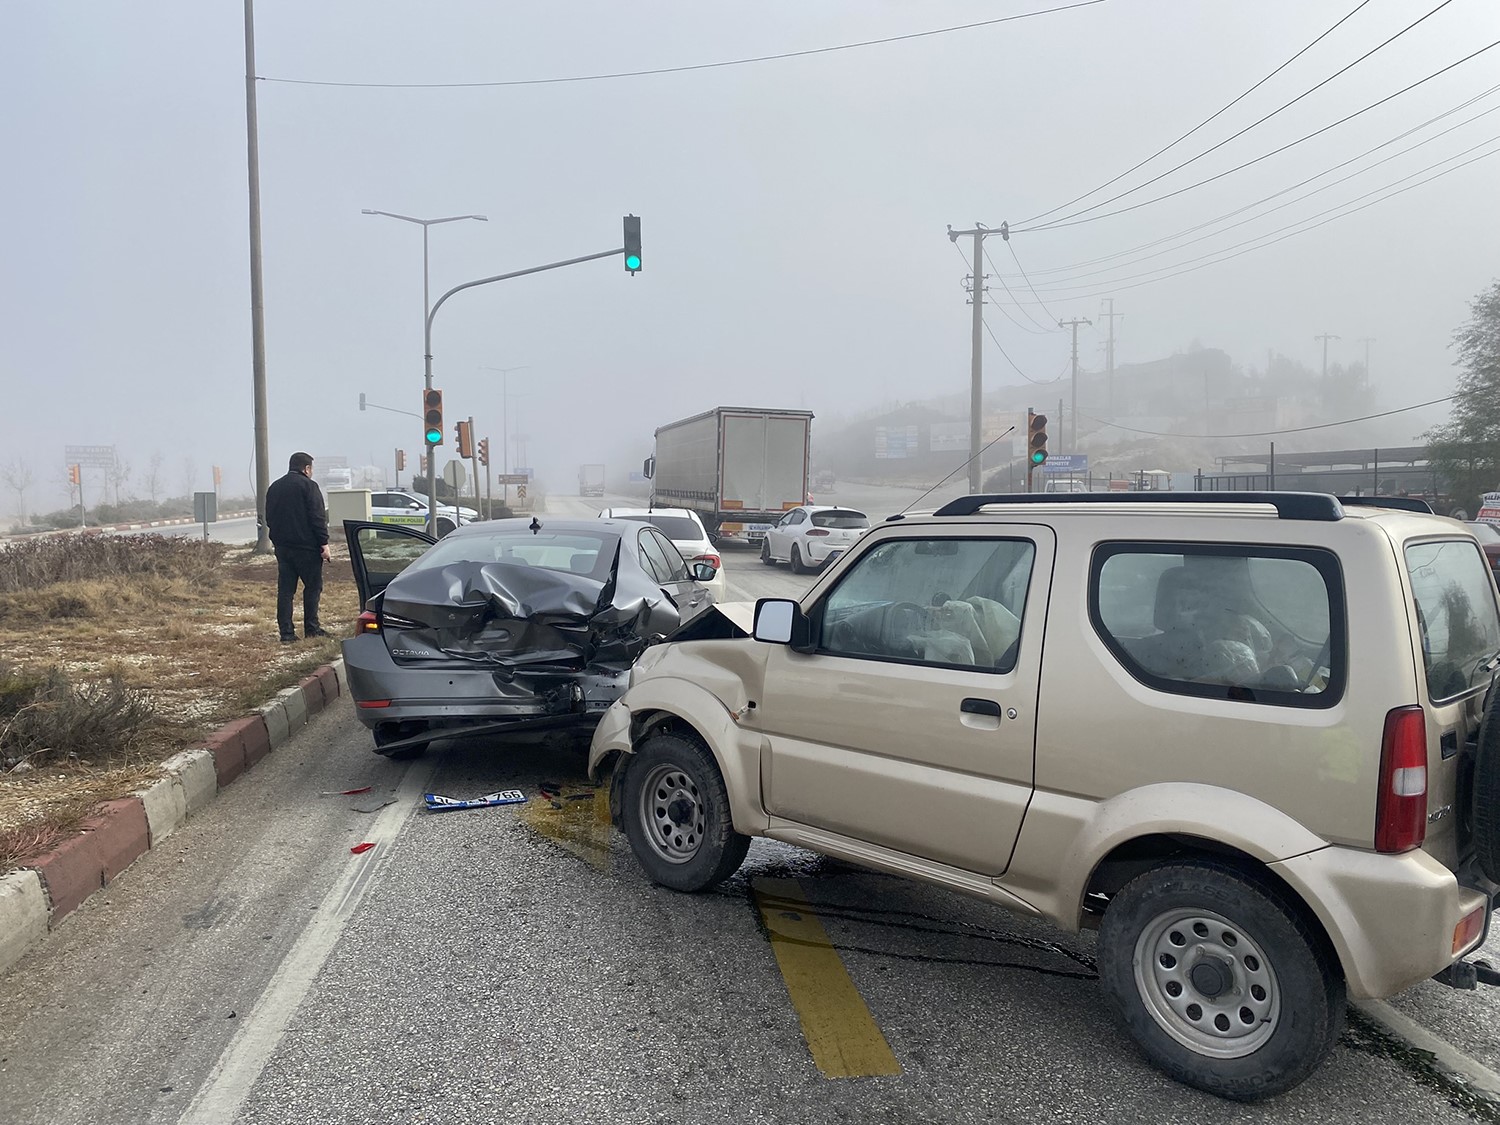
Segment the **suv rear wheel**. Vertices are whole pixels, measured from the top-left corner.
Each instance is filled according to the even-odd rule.
[[[1346,1003],[1344,980],[1326,944],[1275,887],[1231,868],[1206,862],[1171,864],[1140,875],[1113,897],[1100,929],[1100,975],[1116,1011],[1152,1062],[1174,1079],[1223,1097],[1249,1102],[1280,1093],[1303,1081],[1322,1062],[1341,1032]]]
[[[623,828],[638,861],[652,881],[678,891],[695,892],[714,887],[739,868],[748,850],[749,838],[733,830],[726,788],[714,759],[699,741],[676,734],[655,734],[646,739],[630,759],[623,781]]]

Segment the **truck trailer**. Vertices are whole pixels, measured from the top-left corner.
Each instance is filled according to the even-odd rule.
[[[579,495],[584,497],[595,496],[603,496],[605,492],[605,464],[585,464],[578,467],[578,481]]]
[[[644,473],[652,482],[652,505],[689,508],[698,513],[712,539],[741,537],[756,544],[784,512],[807,502],[811,411],[718,406],[707,412],[657,428],[654,455],[645,462]]]

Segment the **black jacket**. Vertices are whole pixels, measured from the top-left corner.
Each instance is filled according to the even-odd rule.
[[[327,515],[321,490],[311,478],[299,472],[289,472],[268,486],[265,515],[270,538],[276,547],[318,549],[328,543]]]

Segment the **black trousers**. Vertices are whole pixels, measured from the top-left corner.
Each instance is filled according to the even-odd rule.
[[[319,604],[322,587],[322,563],[321,548],[277,547],[276,552],[278,568],[277,617],[281,638],[296,637],[293,621],[293,601],[299,579],[303,586],[303,622],[304,636],[319,630]]]

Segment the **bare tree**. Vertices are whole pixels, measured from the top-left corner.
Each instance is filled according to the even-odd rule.
[[[107,471],[107,481],[114,491],[114,503],[117,508],[121,502],[121,491],[123,486],[127,485],[132,472],[129,462],[117,456],[113,464]]]
[[[17,457],[0,469],[0,475],[4,478],[6,485],[15,491],[18,497],[18,517],[22,525],[26,524],[27,516],[24,494],[34,481],[32,470]]]
[[[185,457],[182,462],[183,480],[183,495],[190,498],[194,492],[197,481],[197,473],[195,460],[191,457]]]
[[[143,484],[153,505],[159,502],[164,487],[163,480],[163,472],[164,458],[159,449],[152,453],[148,462],[147,471]]]

